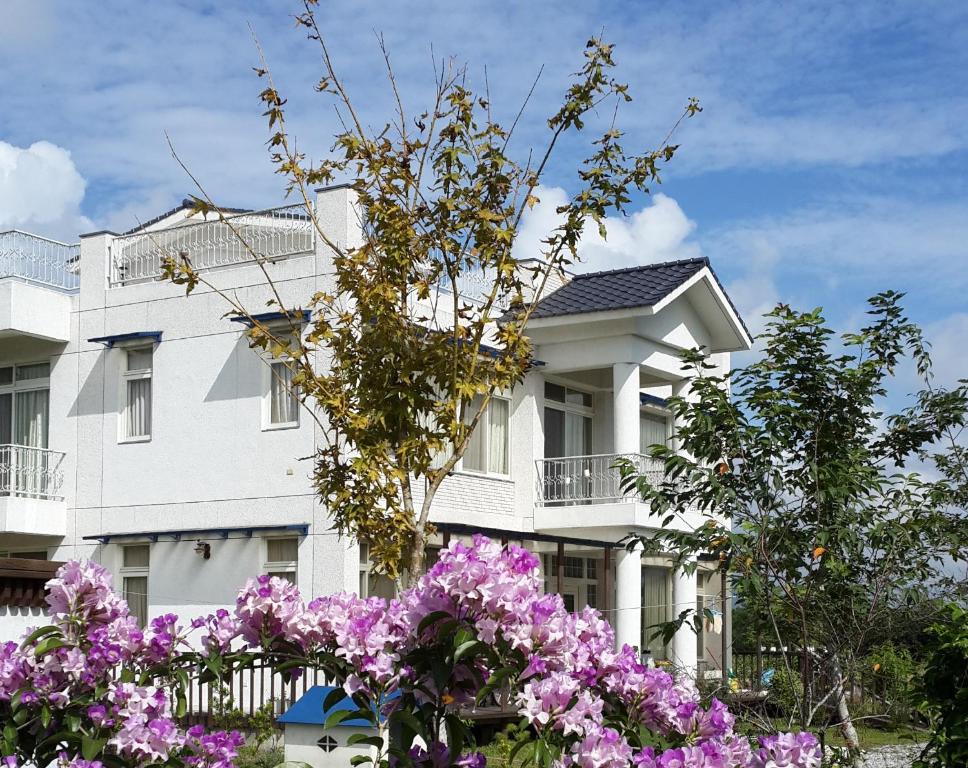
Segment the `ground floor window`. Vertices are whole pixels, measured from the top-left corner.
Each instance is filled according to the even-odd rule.
[[[0,550],[0,558],[10,558],[25,559],[44,560],[48,560],[48,554],[46,550]]]
[[[298,537],[272,537],[266,539],[266,552],[264,572],[272,577],[279,577],[296,584],[298,564]]]
[[[377,571],[369,555],[369,547],[365,544],[360,544],[359,573],[359,595],[364,598],[376,596],[389,601],[396,596],[396,586],[393,580],[384,574]]]
[[[642,628],[643,646],[649,649],[654,660],[663,660],[668,658],[667,649],[661,637],[652,638],[660,625],[670,619],[671,585],[669,577],[670,572],[667,568],[647,566],[642,568]]]
[[[122,546],[122,565],[120,570],[123,596],[128,605],[130,614],[137,618],[140,626],[146,626],[148,614],[148,596],[150,553],[150,544],[138,544]]]
[[[602,563],[600,559],[569,555],[564,557],[562,569],[563,573],[563,585],[562,596],[567,610],[573,612],[586,606],[594,608],[603,608],[600,592],[599,582]],[[557,555],[546,555],[543,560],[546,574],[545,589],[550,592],[556,591],[558,560]]]

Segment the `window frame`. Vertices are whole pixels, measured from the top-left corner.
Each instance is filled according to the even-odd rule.
[[[150,612],[150,604],[148,599],[150,590],[151,542],[133,542],[120,545],[118,574],[121,580],[121,597],[128,595],[124,584],[128,578],[144,578],[146,591],[144,596],[145,610],[145,616],[141,617],[141,628],[147,626]],[[125,549],[134,547],[146,547],[148,554],[148,566],[124,566],[124,559]]]
[[[490,422],[491,416],[490,401],[474,431],[468,441],[478,434],[483,443],[482,450],[486,466],[484,470],[465,467],[466,447],[465,453],[458,462],[454,469],[459,472],[470,474],[477,476],[507,479],[511,477],[511,470],[513,465],[511,432],[512,418],[512,398],[504,394],[493,394],[489,400],[499,400],[507,403],[507,423],[505,443],[505,452],[507,467],[507,472],[492,471],[490,467]]]
[[[281,576],[286,573],[291,584],[297,585],[298,574],[300,537],[296,535],[263,536],[262,555],[263,566],[262,573],[273,576]],[[296,559],[289,561],[273,561],[269,559],[269,542],[277,540],[294,540],[296,545]]]
[[[14,362],[0,366],[0,368],[11,368],[11,382],[7,384],[0,384],[0,394],[11,394],[9,420],[11,433],[9,445],[14,443],[17,427],[15,420],[17,410],[16,403],[17,394],[31,391],[46,390],[48,394],[48,410],[46,444],[50,445],[50,420],[49,416],[50,402],[51,362],[51,358]],[[17,375],[18,369],[35,365],[48,365],[48,375],[44,377],[20,380]]]
[[[293,421],[275,423],[271,422],[272,406],[272,388],[274,373],[273,364],[282,364],[290,367],[294,374],[298,369],[293,367],[291,359],[273,356],[268,350],[255,350],[262,364],[260,409],[261,428],[262,432],[293,429],[298,429],[301,424],[300,414],[302,403],[298,395],[298,387],[292,388],[291,395],[295,401],[295,417]],[[294,321],[295,325],[286,320],[276,319],[267,324],[269,331],[281,341],[288,339],[290,345],[297,333],[301,339],[303,329],[303,321]]]
[[[639,412],[640,424],[642,416],[647,416],[657,418],[661,418],[665,424],[665,445],[670,448],[674,431],[673,414],[669,408],[648,403],[640,406]]]
[[[594,404],[595,392],[589,389],[573,385],[555,377],[545,376],[543,382],[541,394],[543,407],[541,413],[542,432],[545,432],[545,409],[552,409],[566,414],[572,414],[588,420],[588,439],[587,454],[580,454],[576,457],[572,456],[552,457],[543,456],[543,458],[578,458],[582,456],[595,455],[595,413]],[[550,383],[563,388],[566,393],[564,402],[548,398],[546,394],[546,385]],[[567,395],[568,390],[590,396],[592,405],[588,406],[567,402]]]
[[[152,438],[154,427],[155,388],[154,383],[155,362],[154,358],[156,343],[132,343],[118,347],[123,353],[122,363],[119,367],[119,381],[118,444],[130,444],[150,442]],[[135,380],[149,380],[148,432],[144,435],[128,436],[128,382]],[[128,356],[130,352],[148,351],[151,355],[151,367],[128,371]]]

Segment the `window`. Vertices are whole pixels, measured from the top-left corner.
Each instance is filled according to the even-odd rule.
[[[640,454],[649,455],[653,445],[667,445],[669,437],[668,420],[666,416],[647,412],[642,412],[640,416]]]
[[[46,550],[2,550],[0,553],[0,558],[14,558],[23,559],[44,560],[48,560],[48,554]]]
[[[361,544],[359,549],[360,553],[359,570],[359,595],[363,598],[377,596],[389,600],[396,596],[396,587],[392,579],[381,573],[376,572],[373,564],[369,557],[369,553],[367,544]]]
[[[149,440],[151,435],[152,367],[153,363],[153,349],[149,347],[125,349],[125,362],[122,374],[122,397],[121,442],[135,442]]]
[[[0,444],[12,444],[40,448],[48,448],[49,428],[49,388],[50,362],[43,362],[0,367]]]
[[[505,475],[509,475],[509,427],[510,403],[508,399],[494,397],[490,401],[469,440],[462,459],[461,468],[466,471]],[[480,404],[476,400],[469,410],[472,415]]]
[[[598,584],[600,561],[594,558],[566,555],[563,562],[563,591],[562,596],[569,611],[575,610],[574,606],[588,606],[594,608],[599,607],[599,595]],[[557,587],[557,575],[558,559],[556,555],[545,555],[546,576],[545,587],[546,591],[554,591]]]
[[[294,364],[290,361],[264,357],[265,365],[263,396],[263,430],[293,428],[299,426],[299,403],[297,390],[293,385],[295,370]]]
[[[651,652],[653,660],[667,659],[667,652],[661,637],[651,638],[657,630],[657,626],[669,620],[670,615],[671,593],[670,570],[662,567],[643,567],[643,599],[642,622],[642,641]]]
[[[122,566],[120,570],[123,596],[128,605],[131,615],[135,616],[142,627],[146,625],[148,613],[148,584],[150,557],[150,545],[144,544],[122,546]]]
[[[266,538],[266,561],[264,571],[270,576],[278,577],[286,579],[296,584],[298,560],[298,537],[287,537],[283,538]]]
[[[544,454],[546,458],[585,456],[592,454],[592,394],[573,389],[551,382],[545,382],[544,434]]]

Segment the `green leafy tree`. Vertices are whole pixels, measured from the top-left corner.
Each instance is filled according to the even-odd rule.
[[[267,83],[261,94],[270,133],[270,157],[332,256],[332,284],[305,301],[313,320],[304,334],[295,321],[302,308],[287,306],[275,289],[269,305],[295,319],[283,333],[253,319],[254,310],[223,291],[233,314],[251,319],[250,342],[291,365],[296,392],[318,420],[323,441],[315,458],[315,485],[338,530],[368,544],[372,558],[393,577],[403,570],[422,572],[434,495],[461,458],[492,397],[520,382],[532,364],[532,350],[524,329],[549,279],[574,260],[584,227],[597,225],[603,236],[605,216],[622,211],[634,191],[647,192],[677,149],[670,139],[682,119],[701,110],[694,99],[656,150],[626,153],[615,120],[588,142],[589,154],[578,170],[578,191],[558,212],[561,221],[544,238],[541,252],[522,260],[512,250],[523,214],[538,202],[536,192],[563,137],[585,133],[587,120],[602,111],[613,115],[630,97],[627,87],[613,77],[613,46],[599,39],[588,40],[583,63],[548,124],[545,146],[515,148],[511,141],[517,121],[505,126],[492,115],[490,92],[474,93],[463,68],[442,64],[436,72],[435,95],[428,107],[410,113],[404,106],[385,47],[388,82],[397,112],[376,130],[366,126],[335,67],[312,1],[295,20],[319,48],[324,68],[316,90],[334,101],[343,125],[328,156],[313,164],[299,149],[286,124],[285,102],[264,59],[256,71]],[[355,195],[360,232],[359,243],[337,243],[316,218],[310,190],[334,182],[348,183]],[[165,258],[166,278],[192,289],[201,284],[217,290],[193,265],[190,252]],[[199,185],[196,208],[229,226],[272,282],[266,263]],[[473,297],[464,288],[470,280],[480,285]]]
[[[781,305],[768,315],[761,359],[729,376],[713,375],[699,350],[686,354],[685,365],[693,376],[690,393],[669,403],[677,417],[679,453],[657,445],[652,452],[665,462],[665,479],[655,486],[625,466],[626,482],[634,485],[666,526],[678,517],[702,515],[700,528],[682,533],[667,529],[644,545],[674,550],[682,567],[689,567],[700,554],[718,553],[736,591],[758,624],[770,632],[769,642],[787,650],[783,666],[804,681],[794,717],[806,729],[824,712],[835,708],[849,746],[859,748],[849,709],[849,687],[874,632],[901,606],[926,600],[931,589],[945,583],[948,564],[965,561],[968,532],[964,511],[957,507],[959,488],[947,475],[933,481],[899,468],[930,453],[954,431],[964,427],[966,416],[965,385],[950,391],[928,386],[902,414],[883,414],[888,387],[903,361],[910,359],[926,384],[931,382],[931,361],[920,330],[904,316],[898,293],[888,292],[870,299],[870,324],[859,332],[836,336],[818,309],[801,313]],[[686,611],[672,625],[697,619]]]

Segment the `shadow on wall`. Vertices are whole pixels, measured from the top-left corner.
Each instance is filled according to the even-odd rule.
[[[212,402],[260,397],[262,394],[263,368],[265,364],[260,358],[258,349],[250,348],[246,335],[240,334],[231,352],[224,362],[204,398],[204,402]]]

